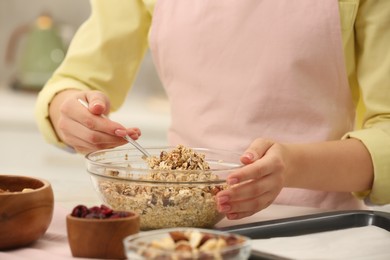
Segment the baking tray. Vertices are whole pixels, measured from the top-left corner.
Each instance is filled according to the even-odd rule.
[[[258,222],[239,225],[221,228],[219,230],[240,234],[255,239],[262,239],[276,237],[286,237],[303,235],[328,231],[332,231],[351,228],[369,226],[373,225],[386,230],[390,232],[390,213],[386,212],[365,210],[355,210],[353,211],[339,211],[313,214],[309,215],[288,218]],[[289,259],[282,257],[262,252],[252,251],[250,260],[256,260],[263,259],[276,260]]]

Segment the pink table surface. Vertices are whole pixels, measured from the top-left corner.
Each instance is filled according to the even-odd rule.
[[[54,259],[71,259],[72,257],[70,249],[68,244],[66,228],[66,215],[68,214],[68,210],[57,206],[56,205],[53,214],[53,218],[51,223],[48,229],[44,235],[39,239],[35,242],[27,247],[12,250],[4,251],[0,252],[0,259],[9,260],[29,259],[33,260]]]

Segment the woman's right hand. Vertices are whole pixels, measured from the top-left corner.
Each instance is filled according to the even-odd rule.
[[[116,147],[128,143],[123,138],[127,133],[133,140],[137,140],[141,134],[139,128],[126,128],[120,124],[101,116],[109,114],[110,108],[110,103],[106,95],[99,91],[82,91],[71,89],[58,93],[53,99],[49,108],[49,113],[50,119],[59,139],[66,144],[74,148],[77,152],[85,154],[97,150]],[[88,109],[81,105],[78,99],[81,99],[89,103]]]

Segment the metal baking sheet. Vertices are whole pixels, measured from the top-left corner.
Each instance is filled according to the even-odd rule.
[[[368,226],[376,226],[384,229],[390,232],[390,213],[378,211],[360,210],[354,211],[343,211],[329,212],[309,215],[259,222],[245,224],[221,228],[219,230],[240,234],[255,239],[260,239],[276,237],[286,237],[317,233],[321,232]],[[288,259],[279,256],[261,252],[253,251],[252,252],[250,260],[266,259],[277,260]]]

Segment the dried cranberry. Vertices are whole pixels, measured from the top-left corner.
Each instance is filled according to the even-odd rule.
[[[100,209],[102,214],[103,214],[107,217],[109,217],[113,214],[113,210],[110,208],[104,205],[101,205]]]
[[[114,219],[119,218],[129,217],[130,215],[131,214],[127,212],[115,211],[114,211],[112,215],[108,218]]]
[[[89,212],[94,213],[100,213],[101,211],[100,207],[96,206],[91,207],[89,208]]]
[[[131,214],[129,212],[119,211],[121,212],[117,212],[120,216],[121,217],[129,217]]]
[[[91,219],[89,218],[98,219],[104,219],[107,217],[103,214],[98,212],[92,212],[88,214],[84,217],[86,218],[89,219],[87,218]]]
[[[71,214],[71,216],[83,218],[94,219],[120,218],[132,216],[130,212],[120,211],[115,211],[112,209],[104,205],[99,206],[94,206],[89,208],[83,205],[77,205],[73,210]]]
[[[89,209],[85,206],[83,205],[80,205],[76,206],[73,210],[71,214],[71,216],[83,218],[89,213]]]
[[[117,219],[122,217],[118,214],[116,213],[114,213],[108,218],[113,219]]]

